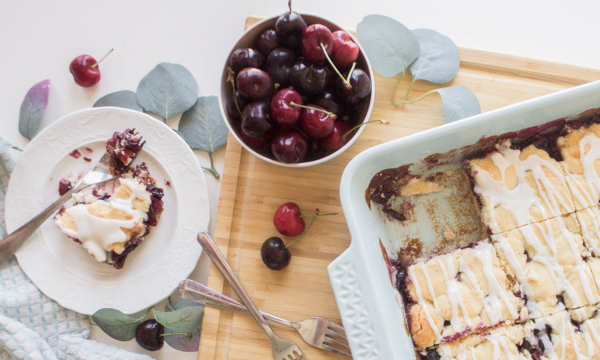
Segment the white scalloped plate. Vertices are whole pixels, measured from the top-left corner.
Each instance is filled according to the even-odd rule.
[[[373,147],[357,155],[347,166],[341,179],[340,192],[341,203],[351,236],[351,246],[328,266],[328,273],[348,338],[354,360],[411,360],[416,358],[413,344],[406,327],[402,302],[399,292],[392,286],[385,261],[379,243],[380,238],[384,244],[394,244],[395,238],[393,228],[387,225],[377,211],[371,211],[365,200],[365,192],[372,177],[381,170],[417,162],[432,154],[445,152],[475,143],[483,136],[497,135],[541,124],[600,106],[600,81],[598,81],[492,111]],[[421,226],[432,226],[429,222]]]
[[[58,183],[61,178],[76,179],[92,168],[104,153],[104,142],[116,131],[121,132],[128,128],[135,128],[147,141],[135,164],[145,162],[159,186],[164,189],[164,210],[158,225],[152,229],[148,237],[128,258],[123,269],[117,270],[103,263],[99,263],[78,244],[64,236],[56,227],[53,219],[48,219],[17,252],[16,256],[25,273],[43,293],[65,307],[84,314],[92,314],[100,308],[115,308],[129,314],[145,309],[170,295],[179,283],[192,272],[202,251],[196,240],[197,232],[208,229],[210,211],[205,177],[195,155],[185,142],[165,124],[143,113],[125,109],[105,107],[88,109],[73,113],[55,122],[36,135],[26,148],[11,177],[6,197],[6,223],[8,232],[12,232],[58,198]],[[80,149],[82,155],[78,160],[68,154],[75,149]],[[84,156],[93,161],[85,161]]]

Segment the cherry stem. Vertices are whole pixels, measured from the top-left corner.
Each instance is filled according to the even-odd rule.
[[[90,68],[94,68],[98,66],[100,62],[101,62],[107,57],[114,51],[114,48],[110,50],[107,54],[94,64],[90,66]]]
[[[234,101],[236,107],[241,117],[242,113],[241,110],[237,101],[235,83],[234,74],[233,70],[229,67],[226,69],[228,70],[228,74],[227,81],[231,84]]]
[[[13,145],[12,149],[22,152],[24,151],[18,147],[14,146]]]
[[[339,213],[328,213],[324,214],[318,214],[315,216],[323,216],[336,215]],[[298,216],[301,218],[308,217],[312,217],[315,215],[313,214],[309,215],[302,215]]]
[[[392,94],[391,98],[393,105],[398,106],[402,105],[405,103],[396,101],[395,98],[396,92],[398,88],[400,83],[404,77],[405,76],[405,72],[403,72],[399,78],[392,92]]]
[[[339,71],[330,58],[322,42],[321,42],[319,43],[328,61],[334,70],[342,80],[344,84],[347,89],[351,89],[352,87],[348,80],[347,81]]]
[[[313,107],[297,104],[295,102],[291,101],[290,104],[291,106],[298,107],[306,109],[310,109],[324,113],[330,116],[333,120],[337,119],[337,116],[333,113],[326,110],[320,109]]]
[[[211,166],[210,168],[204,167],[201,168],[206,171],[211,173],[216,179],[218,179],[220,178],[220,174],[219,174],[214,166],[213,157],[212,158],[212,153],[208,152]]]
[[[383,124],[388,125],[389,123],[390,122],[386,120],[376,119],[375,120],[371,120],[357,125],[351,129],[343,135],[342,134],[342,139],[343,139],[357,129],[367,124],[375,122],[379,122]]]
[[[163,334],[158,335],[162,337],[169,336],[182,335],[187,337],[190,338],[192,337],[192,334],[190,333],[171,333],[167,334],[163,333]]]
[[[356,62],[353,62],[352,66],[350,70],[346,81],[349,83],[350,83],[351,76],[355,68],[356,64]]]
[[[290,11],[290,15],[292,11],[292,0],[288,0],[288,6]]]
[[[338,213],[329,213],[320,215],[319,213],[319,209],[317,207],[314,214],[310,215],[311,218],[312,216],[312,220],[310,223],[305,229],[299,236],[298,238],[297,238],[285,247],[286,249],[288,248],[298,241],[303,237],[313,224],[317,217],[321,216],[330,215],[335,215]]]
[[[150,312],[151,311],[153,310],[153,306],[149,308],[144,315],[136,320],[135,321],[135,322],[139,322],[145,318]]]

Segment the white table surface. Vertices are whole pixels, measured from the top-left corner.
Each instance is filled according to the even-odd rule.
[[[164,61],[182,64],[190,70],[198,82],[200,95],[218,95],[221,70],[231,46],[243,31],[245,18],[251,15],[272,16],[287,10],[287,0],[212,0],[130,1],[106,0],[98,2],[75,0],[51,1],[0,1],[0,136],[23,149],[28,143],[18,132],[19,109],[24,96],[31,86],[44,79],[51,79],[50,101],[41,126],[47,125],[67,114],[91,106],[101,96],[114,91],[128,89],[135,91],[139,80],[157,64]],[[351,29],[367,14],[384,14],[395,18],[410,28],[432,28],[450,37],[461,46],[600,69],[600,49],[598,45],[600,2],[586,1],[533,1],[423,0],[410,2],[395,0],[295,0],[294,7],[296,11],[323,15]],[[89,54],[98,59],[113,47],[116,51],[100,65],[103,80],[88,90],[77,86],[68,70],[69,63],[78,55]],[[165,345],[161,351],[150,353],[140,348],[134,340],[125,343],[112,340],[93,325],[92,339],[137,352],[146,353],[158,359],[197,359],[197,353],[181,353]],[[210,234],[214,230],[220,182],[206,173],[209,189],[211,213]],[[209,259],[203,255],[191,278],[206,282]],[[224,149],[215,154],[216,167],[222,174],[224,159]],[[207,154],[196,151],[203,166],[209,166]],[[176,116],[168,122],[175,127],[178,120]],[[11,150],[11,154],[18,160],[19,152]]]

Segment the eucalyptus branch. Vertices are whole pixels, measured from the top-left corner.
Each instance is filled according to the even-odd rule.
[[[403,102],[399,102],[395,100],[396,93],[400,83],[404,77],[405,76],[405,72],[403,72],[399,78],[392,92],[391,100],[393,104],[393,105],[398,106],[403,105]]]
[[[216,179],[218,179],[220,178],[220,174],[219,174],[214,166],[213,157],[212,158],[212,153],[208,152],[211,166],[210,168],[204,167],[201,168],[206,171],[211,173]]]

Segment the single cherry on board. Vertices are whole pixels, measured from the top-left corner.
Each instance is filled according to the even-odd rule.
[[[348,68],[358,59],[359,51],[358,45],[351,39],[349,34],[342,30],[339,30],[332,33],[333,42],[332,57],[331,55],[332,60],[337,67],[343,69]]]
[[[149,319],[139,324],[136,329],[136,333],[135,337],[138,344],[143,348],[150,351],[155,351],[159,350],[163,347],[164,343],[163,335],[164,331],[164,326],[159,323],[154,319]]]
[[[306,225],[304,219],[300,216],[302,215],[299,206],[293,202],[289,202],[280,206],[276,211],[273,218],[273,222],[275,227],[280,234],[287,236],[299,236],[305,229]]]
[[[291,260],[292,256],[291,252],[287,249],[281,238],[277,237],[270,237],[265,241],[261,247],[261,257],[264,263],[269,269],[274,270],[282,270],[289,265]]]
[[[75,81],[79,86],[86,87],[90,87],[98,83],[101,79],[101,75],[99,67],[99,63],[107,57],[114,49],[111,49],[103,58],[97,61],[90,55],[81,55],[75,58],[70,64],[69,69]]]

